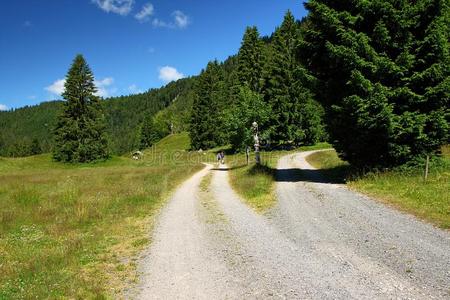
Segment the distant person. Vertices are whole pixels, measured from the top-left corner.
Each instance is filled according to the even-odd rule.
[[[224,151],[221,151],[220,153],[221,161],[220,159],[221,164],[224,164],[225,155]]]
[[[222,156],[220,151],[218,154],[217,152],[217,160],[219,166],[222,160]]]

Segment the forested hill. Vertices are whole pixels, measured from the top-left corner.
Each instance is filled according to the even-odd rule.
[[[189,131],[193,122],[191,114],[193,109],[195,99],[199,97],[199,91],[204,86],[199,86],[200,75],[178,80],[158,89],[153,89],[140,94],[109,98],[102,101],[106,117],[110,151],[114,154],[119,155],[138,149],[145,148],[155,141],[173,132]],[[63,101],[52,101],[33,106],[28,106],[10,111],[0,112],[0,156],[10,156],[15,157],[32,155],[51,151],[53,143],[53,132],[58,114],[61,112]],[[211,103],[221,102],[221,112],[224,107],[236,108],[236,90],[239,89],[236,76],[238,67],[239,54],[233,54],[223,62],[215,62],[218,68],[223,75],[216,83],[222,86],[220,93],[215,93],[214,99],[209,99],[207,94],[203,100]],[[216,116],[217,112],[206,107],[205,116],[213,117],[217,121],[205,125],[210,128],[204,132],[216,130],[216,122],[221,122],[220,127],[223,135],[224,127],[228,122],[222,118],[229,114],[229,111],[223,111],[220,118]],[[261,51],[266,52],[272,48],[273,36],[260,37]],[[149,141],[143,143],[142,128],[146,126],[145,122],[150,123],[152,133]],[[217,135],[222,137],[222,142],[226,142],[223,136]],[[230,130],[227,126],[226,131]]]
[[[449,143],[450,121],[450,54],[450,5],[445,0],[421,1],[358,1],[357,5],[350,1],[337,2],[321,0],[311,0],[306,3],[308,16],[300,22],[288,11],[280,25],[270,37],[261,37],[256,27],[247,27],[239,51],[224,62],[210,61],[198,76],[181,80],[142,94],[103,100],[112,154],[122,154],[133,149],[149,147],[158,139],[172,132],[189,130],[192,149],[208,149],[230,144],[235,151],[242,151],[254,143],[253,135],[256,131],[264,149],[283,148],[312,144],[328,139],[342,158],[354,166],[364,170],[392,167],[438,153],[442,145]],[[26,155],[50,150],[51,133],[60,102],[53,102],[0,114],[0,155]]]
[[[42,150],[49,151],[51,143],[51,131],[55,124],[57,115],[62,107],[62,101],[52,101],[50,102],[45,102],[35,106],[27,106],[19,109],[8,111],[4,111],[0,112],[0,156],[22,156],[40,153]]]
[[[103,103],[107,121],[110,140],[110,146],[113,153],[120,154],[130,151],[138,147],[140,126],[145,117],[153,116],[160,112],[158,127],[162,135],[170,132],[172,123],[174,123],[173,130],[183,130],[182,125],[176,122],[178,118],[178,110],[182,110],[184,113],[188,112],[192,98],[191,90],[195,77],[173,82],[159,89],[153,89],[141,94],[104,99]],[[52,133],[57,117],[62,107],[62,101],[52,101],[33,106],[28,106],[10,111],[0,112],[0,156],[23,156],[50,151],[53,137]],[[173,103],[177,110],[177,118],[174,117],[173,108],[166,111],[165,109]]]
[[[177,133],[188,130],[191,117],[192,107],[196,93],[195,85],[198,75],[172,82],[161,88],[155,89],[139,94],[109,98],[102,101],[106,117],[110,148],[113,154],[120,155],[141,148],[141,129],[145,119],[153,120],[155,133],[158,139],[168,135],[172,132]],[[61,112],[63,101],[57,100],[46,102],[33,106],[28,106],[8,111],[0,111],[0,156],[18,157],[50,152],[53,144],[53,132],[58,114]],[[225,74],[232,74],[236,67],[236,58],[235,54],[219,65]],[[270,39],[265,37],[264,42],[269,43]]]

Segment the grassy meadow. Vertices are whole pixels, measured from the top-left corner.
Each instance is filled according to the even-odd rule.
[[[117,298],[125,286],[136,280],[135,267],[136,255],[150,242],[148,234],[156,213],[177,185],[203,167],[199,154],[187,152],[190,138],[185,134],[164,139],[154,147],[146,151],[143,161],[135,161],[125,157],[115,157],[109,161],[95,164],[69,165],[52,162],[50,155],[42,155],[24,158],[0,158],[0,299],[63,298]]]
[[[346,183],[350,188],[361,192],[371,196],[385,203],[403,211],[413,214],[422,219],[432,223],[442,228],[450,229],[450,147],[448,146],[442,148],[442,155],[441,159],[430,162],[430,169],[428,180],[424,182],[424,167],[396,168],[398,169],[382,172],[375,172],[351,179]],[[348,165],[339,159],[335,151],[319,152],[309,156],[307,159],[309,163],[325,172],[340,176],[344,176]]]

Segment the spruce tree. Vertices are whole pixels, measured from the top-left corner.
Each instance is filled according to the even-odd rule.
[[[264,61],[263,50],[263,45],[259,35],[258,29],[255,27],[247,27],[247,28],[243,37],[242,44],[238,54],[237,71],[237,78],[239,81],[240,85],[245,85],[255,92],[260,92],[262,81],[262,73]]]
[[[271,53],[266,74],[266,82],[264,92],[267,101],[270,105],[272,109],[272,114],[269,127],[270,137],[271,142],[277,144],[284,144],[294,140],[295,134],[297,132],[295,122],[301,119],[295,114],[298,100],[297,95],[293,95],[293,86],[295,83],[294,73],[297,66],[295,59],[295,49],[297,42],[297,30],[294,17],[289,11],[285,17],[281,27],[276,29],[273,37]]]
[[[94,82],[94,77],[90,69],[82,55],[77,55],[66,77],[65,90],[62,95],[65,100],[62,114],[58,118],[56,127],[54,131],[55,135],[55,141],[53,155],[55,160],[65,162],[91,162],[108,158],[108,144],[105,132],[105,121],[100,100],[95,94],[97,92]]]
[[[141,126],[140,135],[140,149],[145,149],[151,147],[160,138],[152,117],[153,116],[147,116],[144,120]]]
[[[266,100],[270,105],[272,110],[271,118],[269,122],[269,133],[271,142],[275,144],[284,144],[288,143],[303,144],[308,144],[317,142],[323,135],[322,114],[322,110],[319,104],[313,100],[313,95],[309,89],[311,83],[307,72],[298,61],[297,57],[298,45],[300,38],[299,26],[291,12],[288,11],[281,26],[275,32],[272,38],[271,51],[270,59],[268,61],[264,92]]]
[[[207,64],[206,70],[203,70],[198,79],[195,89],[196,92],[193,105],[190,128],[189,132],[193,149],[207,149],[215,147],[224,143],[225,139],[225,135],[222,114],[225,99],[224,94],[224,76],[222,68],[216,60]]]
[[[319,81],[317,92],[320,96],[321,101],[327,109],[327,118],[332,141],[342,158],[359,167],[394,166],[425,154],[433,153],[444,143],[448,142],[449,123],[450,75],[449,37],[450,3],[444,0],[410,1],[379,0],[369,1],[337,1],[311,0],[305,5],[310,12],[308,19],[309,29],[302,44],[302,55],[304,62]]]

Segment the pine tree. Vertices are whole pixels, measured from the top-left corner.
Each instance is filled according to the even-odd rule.
[[[154,143],[158,141],[160,137],[158,133],[152,117],[151,116],[147,116],[144,120],[141,126],[140,135],[140,149],[145,149],[151,147]]]
[[[237,79],[241,85],[247,85],[253,92],[260,92],[262,81],[262,71],[264,62],[263,51],[263,45],[259,35],[258,29],[255,27],[247,27],[246,31],[243,37],[242,44],[238,54],[237,71]]]
[[[223,129],[223,119],[220,112],[223,110],[225,98],[224,95],[224,76],[222,68],[217,61],[209,62],[206,68],[199,77],[195,88],[196,92],[193,105],[190,128],[189,132],[193,149],[207,149],[215,147],[224,143],[225,139],[225,133]]]
[[[269,122],[269,133],[271,142],[277,144],[295,143],[296,144],[308,144],[317,142],[323,136],[322,115],[322,110],[319,104],[313,100],[313,95],[309,89],[310,80],[306,71],[298,61],[297,56],[298,45],[300,37],[299,26],[296,22],[294,17],[290,11],[288,11],[281,26],[275,32],[272,39],[272,50],[267,68],[264,92],[267,101],[270,105],[272,110],[271,118]]]
[[[297,30],[294,17],[289,11],[285,17],[281,27],[276,30],[273,36],[272,48],[266,75],[266,85],[264,91],[266,100],[270,105],[272,109],[272,113],[269,130],[271,143],[284,144],[294,140],[295,133],[297,132],[295,123],[299,117],[295,114],[298,98],[293,93],[293,86],[295,82],[294,73],[297,66],[295,59],[295,49],[297,42]]]
[[[97,92],[94,82],[94,77],[90,69],[82,55],[77,55],[66,77],[65,87],[65,91],[62,96],[66,100],[64,104],[63,112],[58,118],[55,130],[55,142],[53,156],[55,160],[65,162],[91,162],[108,158],[108,144],[105,132],[105,119],[102,110],[102,105],[99,98],[94,94]]]
[[[322,102],[327,109],[327,119],[333,144],[343,158],[356,166],[363,167],[390,166],[401,164],[416,157],[436,151],[440,145],[448,141],[449,123],[450,76],[449,36],[450,4],[444,0],[410,1],[379,0],[369,1],[337,1],[311,0],[305,5],[310,11],[309,22],[302,49],[304,62],[319,81],[317,92]]]

